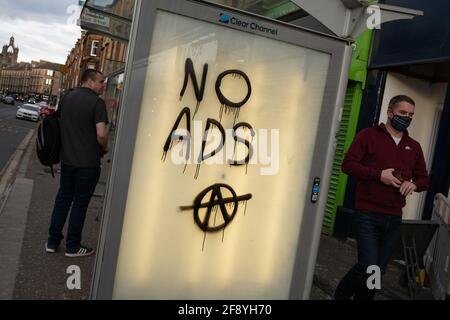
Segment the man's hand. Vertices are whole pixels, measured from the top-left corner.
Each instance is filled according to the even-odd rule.
[[[402,182],[393,175],[393,172],[396,171],[392,168],[390,168],[382,171],[380,179],[380,181],[387,185],[397,187],[395,188],[400,188],[400,187],[402,184]]]
[[[404,181],[401,185],[399,190],[402,195],[405,196],[412,194],[417,188],[417,186],[413,183],[408,181]]]
[[[101,154],[102,159],[104,155],[108,153],[109,150],[107,149],[102,149]]]
[[[109,149],[107,148],[101,148],[101,157],[102,157],[109,152]]]

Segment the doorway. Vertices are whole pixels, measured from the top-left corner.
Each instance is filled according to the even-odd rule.
[[[438,82],[434,83],[417,78],[392,72],[388,72],[379,123],[385,123],[387,118],[387,107],[390,99],[395,95],[404,94],[409,96],[415,101],[416,105],[414,119],[408,131],[411,137],[420,143],[423,151],[427,167],[427,171],[430,172],[434,153],[439,125],[447,89],[447,83]],[[421,219],[426,197],[426,191],[419,193],[415,193],[407,198],[407,203],[403,210],[403,219]]]

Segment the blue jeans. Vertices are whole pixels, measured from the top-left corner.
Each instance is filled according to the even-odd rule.
[[[63,238],[62,231],[68,216],[69,210],[71,208],[66,241],[66,251],[76,251],[80,247],[82,230],[84,225],[88,205],[93,194],[100,175],[101,167],[93,168],[79,168],[62,164],[61,165],[60,187],[56,198],[51,220],[49,231],[48,246],[58,246]]]
[[[372,300],[377,290],[375,289],[369,290],[366,283],[368,278],[371,274],[367,274],[367,268],[372,265],[377,265],[380,269],[382,274],[384,274],[387,266],[392,255],[400,242],[400,236],[401,216],[392,216],[379,213],[361,211],[356,214],[355,219],[356,237],[358,248],[358,262],[344,277],[337,286],[334,297],[337,300],[344,300],[349,299],[353,296],[354,300]]]

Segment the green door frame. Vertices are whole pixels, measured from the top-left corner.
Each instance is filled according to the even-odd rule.
[[[368,30],[359,36],[354,44],[354,50],[349,75],[349,82],[347,88],[346,95],[341,117],[341,121],[339,131],[336,142],[336,149],[334,158],[329,191],[327,197],[327,201],[323,224],[322,233],[329,235],[333,234],[337,210],[344,202],[348,176],[342,172],[341,167],[342,161],[356,134],[357,127],[363,91],[365,87],[367,75],[367,68],[372,40],[373,30]]]

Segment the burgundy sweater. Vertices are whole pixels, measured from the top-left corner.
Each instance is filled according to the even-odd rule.
[[[413,182],[417,187],[416,192],[425,191],[429,186],[429,180],[422,150],[419,143],[410,137],[406,130],[398,146],[396,144],[392,137],[387,130],[384,124],[380,124],[371,128],[364,129],[356,136],[345,157],[342,165],[342,169],[346,174],[358,178],[358,182],[356,192],[356,209],[383,213],[390,215],[402,216],[402,209],[405,205],[405,198],[396,187],[385,185],[380,179],[382,170],[386,169],[393,168],[400,174],[404,180]]]

